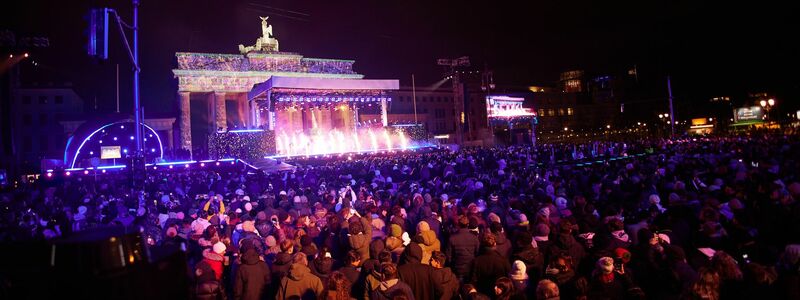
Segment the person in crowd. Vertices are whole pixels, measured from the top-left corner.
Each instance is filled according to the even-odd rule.
[[[468,276],[474,259],[477,255],[480,248],[480,243],[477,236],[468,229],[469,223],[468,217],[464,215],[460,215],[457,220],[457,231],[450,236],[446,253],[454,272],[461,282]]]
[[[507,276],[511,270],[510,263],[507,258],[501,256],[496,250],[496,242],[494,234],[490,233],[486,233],[481,237],[482,254],[476,257],[473,263],[472,269],[471,282],[475,284],[478,289],[481,293],[489,295],[494,294],[494,281],[498,278]]]
[[[560,293],[558,285],[552,281],[546,279],[542,279],[544,280],[539,281],[536,288],[536,295],[535,300],[557,300],[561,299],[560,297]]]
[[[298,297],[301,299],[318,299],[323,296],[324,288],[319,278],[311,273],[308,267],[301,262],[296,262],[291,264],[288,274],[282,278],[277,288],[277,294],[275,298],[281,300],[290,299],[293,297]],[[305,256],[297,256],[301,258]],[[329,286],[331,283],[329,279]]]
[[[458,297],[459,287],[460,283],[455,275],[449,267],[446,267],[446,255],[440,251],[434,251],[431,256],[429,265],[434,268],[432,275],[435,284],[441,287],[441,293],[436,295],[435,299],[450,300]]]
[[[441,287],[435,284],[433,280],[433,268],[429,265],[421,263],[423,252],[421,247],[415,242],[411,242],[406,248],[400,263],[397,268],[398,278],[409,286],[413,293],[414,299],[433,299],[437,293],[441,293]]]
[[[227,299],[226,293],[222,284],[216,277],[215,271],[207,264],[198,264],[195,271],[196,286],[194,290],[194,298],[200,300],[223,300]]]
[[[343,273],[336,271],[331,274],[330,279],[325,287],[325,291],[320,299],[327,300],[349,300],[354,298],[350,297],[350,289],[351,283]]]
[[[271,282],[271,273],[266,263],[262,261],[256,248],[248,248],[240,257],[241,262],[236,272],[233,291],[234,299],[239,300],[256,300],[265,298],[266,291],[268,290]]]
[[[400,279],[399,280],[397,267],[392,263],[387,262],[381,264],[380,268],[381,270],[381,280],[379,285],[371,294],[370,299],[375,300],[384,300],[395,299],[398,297],[403,297],[406,299],[417,299],[411,287]]]

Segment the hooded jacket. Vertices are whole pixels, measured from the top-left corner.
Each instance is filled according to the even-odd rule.
[[[427,222],[422,221],[417,225],[418,234],[421,238],[423,243],[419,244],[422,250],[422,254],[421,263],[428,265],[433,251],[441,251],[441,244],[437,237],[435,232],[431,230]]]
[[[203,262],[208,263],[215,273],[215,278],[217,281],[221,281],[222,277],[224,257],[221,255],[214,252],[210,249],[204,249],[203,252]]]
[[[369,247],[370,245],[370,236],[366,234],[362,233],[362,234],[349,235],[348,239],[350,247],[358,252],[362,262],[367,261],[370,257]]]
[[[244,253],[241,259],[241,264],[237,270],[234,285],[234,299],[256,300],[264,298],[263,295],[271,281],[270,276],[271,276],[269,268],[266,263],[260,260],[258,254],[255,249],[250,249]]]
[[[410,300],[418,299],[420,298],[415,298],[413,293],[411,289],[407,284],[403,282],[398,279],[390,279],[392,280],[382,281],[374,291],[373,290],[369,298],[369,299],[376,300],[386,300],[393,299],[394,294],[399,292],[403,294],[408,295]]]
[[[290,254],[283,252],[276,254],[275,258],[270,267],[271,271],[272,286],[277,288],[277,284],[279,284],[281,279],[287,274],[291,266],[293,258]]]
[[[293,296],[297,296],[301,299],[318,299],[322,294],[324,290],[322,283],[318,277],[310,273],[309,268],[302,264],[298,263],[293,263],[290,268],[287,276],[282,279],[279,286],[277,287],[278,291],[275,300],[281,300],[288,299]]]
[[[403,255],[401,264],[398,267],[398,271],[399,279],[408,284],[412,291],[415,299],[433,299],[434,296],[441,287],[434,284],[432,275],[433,269],[431,266],[422,264],[420,261],[422,258],[422,249],[418,244],[412,242],[407,246]]]

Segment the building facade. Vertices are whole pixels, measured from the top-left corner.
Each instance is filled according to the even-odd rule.
[[[84,104],[83,100],[75,93],[70,84],[59,86],[54,85],[21,87],[12,90],[12,101],[10,118],[13,155],[22,170],[34,170],[38,168],[42,159],[61,157],[68,137],[60,121],[80,116],[83,112]]]

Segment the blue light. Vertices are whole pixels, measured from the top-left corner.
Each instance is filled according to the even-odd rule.
[[[113,137],[113,140],[116,141],[119,139],[117,137]]]
[[[101,140],[98,142],[101,144],[104,142]]]
[[[123,129],[125,128],[124,125],[121,125],[120,128]]]
[[[129,151],[126,149],[124,149],[123,152],[126,153]]]
[[[92,155],[94,154],[93,151],[90,151],[89,154]]]
[[[154,153],[155,152],[155,148],[151,148],[151,152]]]
[[[130,136],[130,140],[134,140],[134,136]]]

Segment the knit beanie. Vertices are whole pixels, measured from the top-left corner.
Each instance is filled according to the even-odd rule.
[[[527,280],[528,276],[526,272],[527,269],[526,264],[519,260],[515,260],[512,266],[512,268],[511,272],[508,276],[513,280]]]
[[[213,245],[213,251],[216,253],[221,255],[225,253],[226,249],[226,248],[225,244],[221,242],[217,242],[217,243]]]

